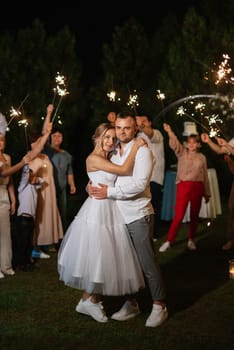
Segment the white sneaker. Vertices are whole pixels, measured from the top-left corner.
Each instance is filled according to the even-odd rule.
[[[162,324],[168,317],[168,312],[166,307],[162,308],[162,306],[157,304],[153,304],[152,310],[150,315],[147,320],[145,324],[146,327],[156,327]]]
[[[159,252],[164,252],[170,248],[170,246],[171,246],[169,241],[164,242],[161,246],[160,245]]]
[[[75,309],[78,313],[82,313],[87,315],[88,314],[85,309],[84,304],[83,298],[82,300],[81,298]]]
[[[0,279],[3,279],[5,277],[3,273],[0,271]]]
[[[49,259],[50,257],[51,256],[43,252],[40,252],[39,255],[40,259]]]
[[[120,321],[124,321],[133,318],[139,314],[140,312],[138,304],[134,305],[129,301],[126,301],[118,312],[114,313],[111,317],[111,319],[117,320]]]
[[[5,273],[3,274],[11,276],[15,275],[15,271],[13,269],[9,269],[3,272]]]
[[[192,240],[188,240],[187,246],[189,250],[196,250],[197,249],[195,244]]]
[[[98,322],[104,323],[108,321],[108,320],[107,316],[106,316],[101,302],[95,303],[94,304],[91,300],[91,297],[88,298],[88,299],[84,301],[81,299],[76,307],[76,311],[83,314],[90,316]]]

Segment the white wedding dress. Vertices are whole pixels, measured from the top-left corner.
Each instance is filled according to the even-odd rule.
[[[80,209],[73,221],[70,225],[64,237],[58,253],[58,271],[61,279],[66,285],[83,290],[89,293],[96,293],[104,295],[123,295],[137,292],[140,288],[145,286],[142,271],[138,261],[136,253],[128,232],[120,212],[116,204],[115,200],[109,199],[98,200],[88,197]],[[88,172],[88,175],[94,186],[100,183],[113,186],[117,176],[103,171]]]

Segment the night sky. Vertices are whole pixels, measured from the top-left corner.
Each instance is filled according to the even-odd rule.
[[[100,62],[102,43],[111,41],[113,31],[116,26],[121,25],[133,15],[144,27],[147,34],[153,33],[165,15],[171,12],[173,12],[182,17],[187,8],[192,5],[197,6],[201,0],[180,0],[174,1],[172,5],[168,1],[156,0],[152,9],[152,0],[148,1],[142,0],[138,6],[136,2],[130,0],[110,2],[108,6],[104,5],[102,1],[75,1],[65,0],[61,6],[61,1],[56,2],[48,0],[48,9],[44,2],[32,1],[31,5],[25,4],[24,1],[11,3],[10,1],[4,3],[5,11],[1,10],[0,28],[1,32],[6,31],[14,32],[21,28],[22,29],[31,26],[34,19],[38,18],[43,22],[48,33],[54,33],[61,29],[67,24],[77,38],[77,56],[83,60],[87,71]]]
[[[76,34],[78,42],[82,48],[88,46],[88,42],[92,47],[98,47],[102,42],[107,41],[111,38],[113,30],[116,25],[122,25],[129,17],[134,16],[144,26],[147,32],[150,32],[161,20],[167,13],[172,12],[182,16],[189,5],[196,5],[201,1],[197,0],[178,0],[172,5],[165,1],[159,0],[155,1],[154,8],[148,4],[152,1],[141,1],[139,6],[133,1],[126,0],[124,1],[109,2],[109,6],[104,6],[100,0],[97,2],[93,1],[75,1],[65,0],[61,6],[61,1],[55,2],[48,0],[48,9],[44,3],[33,0],[31,5],[24,4],[24,1],[18,2],[4,2],[5,11],[1,10],[0,31],[7,30],[14,31],[20,28],[24,28],[30,25],[35,18],[39,18],[45,25],[47,31],[52,33],[57,31],[67,25]],[[70,3],[76,3],[75,5]]]

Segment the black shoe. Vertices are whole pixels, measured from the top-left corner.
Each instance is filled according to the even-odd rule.
[[[20,265],[19,268],[20,270],[26,272],[30,272],[34,271],[36,267],[35,264],[26,264],[24,265]]]

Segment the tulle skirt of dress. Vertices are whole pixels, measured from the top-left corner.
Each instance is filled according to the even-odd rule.
[[[141,268],[139,264],[135,250],[122,217],[114,200],[107,199],[101,200],[97,200],[93,198],[87,198],[77,215],[69,227],[64,237],[58,253],[58,270],[60,278],[67,285],[91,293],[95,293],[105,295],[122,295],[134,293],[144,286],[144,279]]]

